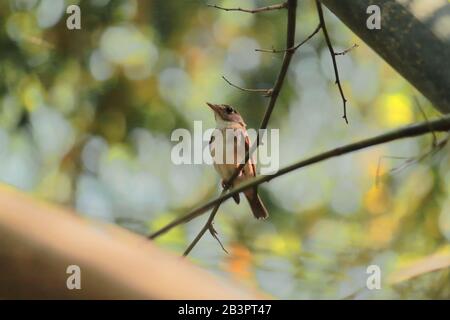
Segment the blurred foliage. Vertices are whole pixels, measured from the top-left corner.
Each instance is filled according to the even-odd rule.
[[[44,199],[76,208],[80,214],[118,223],[144,235],[219,193],[218,178],[212,167],[205,165],[173,165],[170,159],[172,131],[177,128],[193,129],[193,120],[204,120],[204,129],[214,126],[213,118],[204,101],[228,103],[236,106],[251,127],[258,127],[267,99],[257,94],[244,93],[229,86],[221,78],[222,74],[238,85],[255,88],[269,88],[274,81],[282,60],[282,55],[254,52],[255,48],[283,48],[286,16],[281,10],[254,15],[221,11],[206,7],[202,0],[171,1],[103,0],[6,0],[0,2],[0,180]],[[319,164],[274,180],[259,189],[271,215],[267,222],[254,221],[245,202],[238,206],[230,200],[222,205],[216,223],[219,235],[230,252],[227,256],[210,235],[205,236],[192,253],[191,259],[212,271],[261,289],[277,298],[369,298],[450,298],[450,276],[449,267],[408,278],[394,284],[388,281],[391,274],[437,253],[450,256],[450,159],[448,148],[419,162],[402,167],[403,160],[385,156],[413,158],[431,149],[431,136],[426,136],[381,146]],[[423,119],[413,99],[415,94],[428,117],[439,116],[429,103],[330,13],[325,13],[336,51],[358,43],[360,47],[337,59],[348,102],[350,126],[341,120],[341,101],[334,83],[330,57],[321,35],[314,37],[296,53],[270,125],[280,129],[280,163],[284,165],[320,151]],[[206,215],[156,240],[158,244],[180,254],[201,227]],[[303,40],[318,24],[313,2],[299,1],[297,39]],[[365,290],[367,265],[381,266],[383,283],[381,290]],[[82,30],[66,29],[66,6],[79,3],[82,13]],[[245,2],[248,7],[272,4],[267,1]],[[221,1],[222,6],[239,6],[241,1]],[[374,184],[378,172],[381,183]]]

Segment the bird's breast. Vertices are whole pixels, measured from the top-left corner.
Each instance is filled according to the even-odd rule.
[[[245,158],[246,148],[245,141],[246,135],[246,131],[242,129],[230,128],[223,129],[215,129],[212,134],[212,137],[210,145],[210,149],[211,155],[215,164],[230,164],[237,165],[242,162]]]

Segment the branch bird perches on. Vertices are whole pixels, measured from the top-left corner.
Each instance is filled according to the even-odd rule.
[[[201,215],[218,203],[220,203],[247,189],[261,184],[288,173],[329,159],[346,154],[374,146],[405,138],[412,137],[434,132],[450,132],[450,114],[439,119],[431,121],[427,121],[405,127],[373,137],[349,144],[318,154],[285,167],[281,169],[276,173],[271,175],[261,176],[255,178],[250,181],[235,188],[226,194],[223,194],[217,198],[206,203],[200,207],[177,219],[156,232],[149,236],[150,239],[155,239],[178,225],[185,223]]]

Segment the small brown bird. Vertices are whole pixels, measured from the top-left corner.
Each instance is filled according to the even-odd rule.
[[[251,146],[245,123],[240,114],[231,106],[224,104],[218,104],[206,103],[214,112],[216,123],[216,128],[213,132],[209,144],[211,155],[214,162],[214,166],[216,170],[222,178],[222,185],[231,178],[235,171],[245,159],[245,155]],[[243,191],[249,203],[254,216],[258,219],[267,219],[268,213],[257,192],[257,187]],[[254,161],[251,157],[238,176],[234,181],[233,186],[243,182],[256,176],[256,169]],[[239,194],[234,196],[235,203],[239,204],[240,200]],[[222,148],[222,153],[217,152],[218,148]],[[220,153],[223,158],[218,158]]]

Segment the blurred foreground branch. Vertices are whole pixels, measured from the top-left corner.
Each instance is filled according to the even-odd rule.
[[[428,273],[446,269],[450,269],[450,250],[443,250],[433,254],[419,259],[395,271],[389,275],[388,280],[388,284],[397,284],[423,275]]]
[[[254,299],[258,296],[234,285],[230,285],[230,281],[224,282],[188,262],[162,250],[142,237],[114,225],[84,219],[67,209],[45,203],[0,184],[0,299]],[[68,278],[72,275],[65,272],[70,265],[78,266],[81,271],[80,278],[81,290],[69,290],[67,286]]]
[[[417,136],[433,132],[445,132],[450,131],[450,115],[445,117],[431,121],[427,121],[404,127],[370,138],[353,143],[327,151],[285,167],[281,169],[276,173],[271,175],[260,176],[249,181],[232,190],[226,194],[223,194],[217,198],[190,212],[184,216],[177,219],[149,236],[151,240],[167,232],[178,225],[185,223],[199,216],[214,206],[222,202],[247,189],[269,181],[275,178],[296,170],[336,157],[374,146],[400,139]]]

